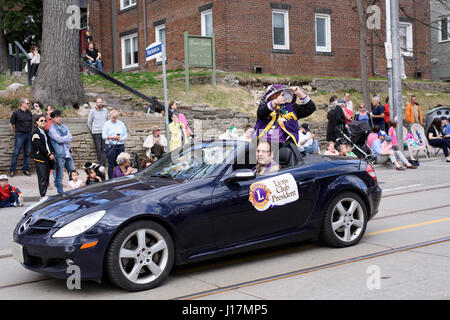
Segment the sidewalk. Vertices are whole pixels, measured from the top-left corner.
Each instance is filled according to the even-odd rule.
[[[38,186],[37,175],[33,173],[31,176],[27,176],[21,175],[21,171],[18,171],[16,176],[12,178],[8,178],[10,184],[17,187],[22,191],[25,202],[34,202],[39,201],[40,197]],[[53,196],[57,194],[56,188],[54,184],[53,174],[50,177],[50,185],[47,192],[47,196]],[[381,165],[378,164],[373,167],[378,171],[382,171],[386,170],[387,172],[393,170],[393,166]],[[443,157],[442,155],[440,156],[427,159],[425,157],[421,156],[419,160],[421,164],[433,161]],[[69,190],[68,177],[66,170],[64,173],[63,181],[64,191]],[[86,176],[85,171],[80,169],[76,171],[78,171],[79,175],[79,179],[83,180]],[[405,151],[404,153],[407,158],[409,157],[409,152]]]
[[[21,171],[17,171],[15,177],[8,177],[8,181],[10,185],[17,187],[20,189],[23,195],[24,202],[34,202],[39,201],[40,198],[37,175],[33,174],[30,176],[26,176],[22,175]],[[46,195],[50,197],[58,194],[54,183],[53,175],[51,173],[50,178],[50,184]],[[68,175],[65,170],[63,180],[63,185],[64,191],[69,190]],[[77,170],[79,174],[79,179],[83,180],[86,176],[84,170]]]

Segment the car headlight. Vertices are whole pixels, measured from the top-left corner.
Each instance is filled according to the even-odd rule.
[[[56,238],[71,237],[76,236],[84,232],[89,229],[93,226],[104,216],[106,212],[105,210],[101,210],[87,215],[73,221],[63,227],[53,234],[51,238]]]

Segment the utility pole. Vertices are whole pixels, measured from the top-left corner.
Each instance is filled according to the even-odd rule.
[[[167,83],[166,66],[166,41],[162,42],[162,59],[163,77],[164,97],[165,112],[166,132],[167,142],[170,146],[170,137],[169,122],[168,101]]]
[[[391,0],[391,23],[392,45],[392,51],[393,58],[392,62],[393,66],[392,71],[392,83],[393,87],[392,108],[394,110],[397,117],[398,126],[397,127],[396,133],[399,143],[399,147],[402,152],[404,148],[403,141],[403,121],[402,98],[402,89],[401,66],[401,58],[402,60],[400,44],[399,21],[399,0]]]
[[[393,120],[395,116],[395,111],[392,107],[393,94],[392,85],[392,47],[391,24],[391,0],[386,0],[386,45],[385,43],[386,51],[387,66],[388,84],[388,94],[390,101],[389,101],[391,117]]]

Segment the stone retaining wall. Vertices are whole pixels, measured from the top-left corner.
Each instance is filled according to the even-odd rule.
[[[244,125],[248,123],[254,124],[255,120],[251,116],[237,114],[228,109],[219,109],[203,107],[196,107],[192,108],[184,108],[179,111],[185,113],[191,129],[196,135],[201,134],[204,139],[215,139],[232,125],[238,127],[240,135],[242,134]],[[89,162],[96,161],[96,154],[92,136],[87,126],[87,118],[64,118],[63,122],[69,129],[73,137],[73,142],[70,144],[76,168],[81,168],[85,162]],[[145,151],[143,144],[146,138],[151,132],[151,127],[158,124],[162,129],[161,134],[165,135],[165,121],[163,117],[159,116],[142,114],[142,117],[122,117],[119,119],[126,124],[128,132],[128,138],[125,143],[125,150],[128,152],[135,152],[141,157],[145,156]],[[0,154],[0,173],[7,173],[9,169],[14,146],[14,138],[10,130],[9,124],[9,120],[0,120],[0,148],[2,151]],[[23,165],[23,149],[21,150],[16,171],[19,175],[22,171]],[[30,161],[31,171],[34,172],[34,166],[33,161]]]
[[[185,114],[191,129],[196,136],[201,136],[207,140],[216,138],[228,129],[233,125],[237,127],[239,135],[242,135],[244,126],[248,123],[253,126],[257,119],[249,115],[238,113],[229,109],[210,108],[207,106],[196,106],[194,107],[181,107],[178,111]],[[87,118],[66,118],[62,121],[69,129],[73,137],[73,142],[70,144],[76,168],[80,169],[85,162],[89,162],[96,161],[96,154],[92,136],[87,126]],[[126,124],[128,132],[128,138],[125,144],[125,150],[128,152],[136,152],[140,157],[144,157],[146,151],[143,147],[143,143],[149,134],[152,126],[158,125],[163,129],[161,134],[166,135],[165,128],[164,118],[160,116],[142,114],[142,117],[122,117],[119,119]],[[8,120],[0,120],[0,148],[2,151],[0,154],[0,174],[7,173],[9,169],[14,146],[14,138],[10,130]],[[326,142],[326,122],[309,123],[313,132],[314,130],[322,147]],[[17,165],[16,172],[21,175],[23,163],[23,151],[22,151]],[[34,166],[33,161],[30,161],[31,171],[34,172]]]
[[[314,79],[311,85],[318,90],[324,91],[328,93],[334,93],[338,91],[349,91],[353,90],[358,92],[362,92],[361,80],[339,79]],[[450,83],[424,82],[402,82],[402,89],[408,91],[424,91],[442,93],[450,93]],[[369,83],[369,91],[379,93],[388,91],[388,84],[386,80],[371,80]]]
[[[70,144],[76,168],[81,168],[85,162],[97,161],[95,148],[91,134],[87,126],[87,118],[67,118],[62,121],[69,129],[74,139]],[[151,127],[156,124],[163,128],[163,119],[143,114],[142,118],[120,118],[127,126],[129,136],[125,143],[126,151],[132,152],[133,151],[141,155],[145,155],[145,150],[142,145],[146,137],[149,135]],[[4,173],[8,172],[14,147],[14,138],[10,130],[8,120],[0,120],[0,147],[2,151],[0,155],[0,172]],[[23,166],[23,150],[20,154],[16,172],[20,174]],[[33,161],[30,161],[31,171],[35,171]]]

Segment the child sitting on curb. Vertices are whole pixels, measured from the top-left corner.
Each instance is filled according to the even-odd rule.
[[[3,174],[4,175],[0,175],[0,208],[17,207],[22,207],[23,205],[23,197],[21,191],[16,187],[14,187],[8,184],[8,178],[7,176]]]

